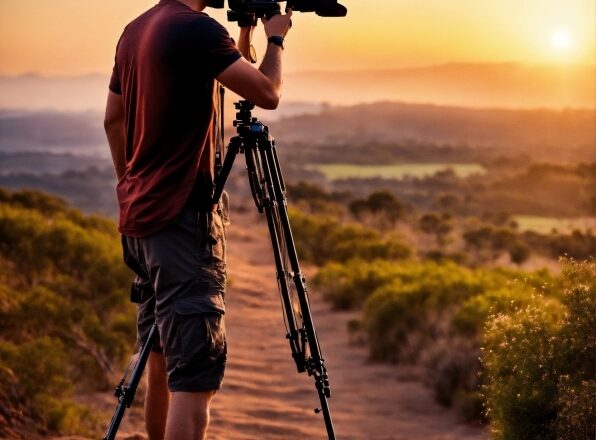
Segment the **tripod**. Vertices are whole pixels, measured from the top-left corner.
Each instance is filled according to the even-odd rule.
[[[237,114],[234,123],[238,134],[231,139],[222,165],[217,175],[212,202],[216,205],[222,196],[225,184],[238,154],[244,154],[245,158],[251,192],[258,211],[265,214],[271,239],[277,275],[278,285],[291,353],[299,373],[306,372],[314,379],[320,402],[320,408],[315,409],[315,413],[322,413],[329,440],[336,440],[328,402],[330,395],[329,381],[312,319],[305,278],[301,272],[288,214],[284,183],[274,141],[270,135],[266,126],[251,115],[255,105],[248,101],[243,100],[235,103]],[[116,390],[119,403],[104,440],[113,440],[126,408],[131,405],[140,379],[156,335],[155,324],[141,350],[128,384],[124,387],[124,378]]]
[[[299,373],[306,372],[314,378],[321,406],[314,411],[323,415],[329,440],[335,440],[333,425],[327,400],[330,396],[329,381],[311,315],[305,277],[302,275],[288,215],[284,183],[274,141],[270,135],[266,126],[251,115],[254,104],[244,100],[236,103],[237,115],[234,122],[238,135],[230,140],[222,168],[215,181],[214,202],[219,200],[235,159],[239,153],[244,153],[251,191],[259,213],[265,213],[271,239],[277,274],[277,281],[282,301],[287,330],[286,337],[290,343],[291,352]]]

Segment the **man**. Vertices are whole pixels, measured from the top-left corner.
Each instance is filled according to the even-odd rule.
[[[226,359],[226,344],[223,318],[225,281],[225,233],[219,208],[211,205],[214,153],[213,134],[215,80],[258,106],[269,109],[276,108],[280,99],[283,40],[291,24],[291,12],[263,21],[269,43],[263,61],[258,70],[246,61],[224,28],[202,12],[210,0],[162,0],[126,27],[118,44],[105,117],[105,127],[118,180],[117,192],[120,208],[119,228],[122,238],[125,261],[137,274],[133,290],[143,297],[137,316],[138,339],[143,342],[155,319],[159,330],[159,343],[154,346],[148,362],[148,384],[145,407],[146,426],[150,440],[204,440],[208,423],[210,401],[221,385]],[[252,28],[242,28],[240,38],[242,53],[247,54]]]

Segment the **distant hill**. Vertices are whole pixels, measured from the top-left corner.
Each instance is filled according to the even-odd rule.
[[[506,156],[523,152],[544,160],[559,161],[594,160],[596,141],[596,110],[581,109],[553,110],[541,109],[529,110],[477,109],[458,107],[381,102],[344,107],[321,106],[318,110],[305,105],[306,114],[291,116],[269,122],[272,132],[281,145],[302,142],[310,145],[349,144],[358,148],[375,143],[413,145],[424,143],[475,148],[495,148]],[[44,173],[59,173],[69,169],[85,169],[90,165],[109,165],[109,151],[103,130],[102,115],[98,112],[17,112],[0,111],[0,152],[12,153],[10,157],[3,155],[0,175],[13,172]],[[38,155],[22,155],[32,151],[52,153],[51,161],[40,167],[34,164],[46,160]],[[86,155],[87,159],[74,166],[72,156]],[[232,118],[233,112],[227,111],[227,119]],[[230,127],[227,132],[229,137],[234,133]],[[94,164],[91,158],[102,158]]]
[[[310,72],[290,74],[285,78],[285,95],[289,100],[301,95],[303,99],[316,99],[334,104],[370,103],[377,101],[394,101],[470,107],[525,108],[596,107],[596,67],[584,65],[526,65],[517,63],[479,64],[455,63],[436,66],[406,69],[345,72]]]
[[[349,105],[382,101],[393,101],[474,107],[535,108],[596,107],[596,67],[585,65],[527,65],[516,63],[456,63],[427,67],[386,70],[301,72],[288,73],[284,79],[284,94],[281,112],[294,114],[303,109],[305,104],[326,102],[335,105]],[[104,110],[109,74],[98,74],[70,77],[47,77],[35,74],[17,76],[0,76],[0,109],[48,110],[55,109],[65,111]]]
[[[368,142],[392,142],[409,141],[482,147],[495,147],[503,149],[504,153],[529,148],[534,152],[544,152],[551,149],[557,149],[559,153],[580,149],[594,154],[596,143],[596,112],[592,110],[524,110],[476,109],[454,107],[386,102],[345,107],[327,107],[319,115],[306,115],[287,118],[271,124],[273,134],[282,142],[302,142],[308,144],[323,144],[337,142],[364,144]]]
[[[109,156],[105,133],[103,127],[103,115],[97,111],[71,112],[59,112],[54,110],[29,112],[23,111],[0,111],[0,151],[9,152],[38,151],[61,153],[71,153]]]

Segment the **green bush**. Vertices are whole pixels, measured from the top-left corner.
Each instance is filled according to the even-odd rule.
[[[596,380],[587,380],[577,383],[570,383],[564,378],[560,387],[557,405],[558,409],[556,423],[556,436],[558,440],[593,440],[596,436],[596,414],[595,410],[596,384]]]
[[[378,288],[387,284],[405,272],[403,266],[387,260],[377,260],[370,262],[357,259],[348,261],[344,264],[332,262],[325,265],[313,279],[314,284],[319,287],[322,292],[324,299],[332,303],[335,308],[342,309],[348,309],[361,306],[367,298]]]
[[[341,224],[339,220],[331,217],[320,217],[304,214],[294,210],[290,210],[293,232],[295,236],[298,253],[303,260],[319,265],[332,261],[343,262],[356,258],[368,260],[381,259],[406,259],[412,254],[412,249],[396,237],[384,237],[374,230],[358,224]]]
[[[567,262],[562,279],[565,290],[560,300],[553,298],[538,298],[532,304],[519,308],[507,315],[495,315],[487,324],[482,357],[485,370],[485,383],[483,391],[487,404],[487,415],[490,419],[495,439],[522,440],[583,440],[593,439],[595,434],[593,405],[596,356],[596,338],[594,334],[596,311],[596,264],[592,262]]]
[[[0,342],[0,365],[7,376],[15,378],[10,386],[18,385],[19,400],[24,400],[28,402],[26,408],[37,429],[42,432],[57,432],[68,434],[93,435],[97,434],[97,418],[88,408],[73,403],[70,399],[73,389],[72,380],[64,373],[71,370],[71,362],[66,349],[60,339],[45,336],[37,338],[29,342],[17,345],[9,342]],[[1,382],[0,387],[10,385]],[[13,405],[18,402],[6,402]],[[0,395],[4,394],[0,389]]]
[[[353,336],[355,341],[364,341],[368,346],[371,359],[390,362],[420,363],[427,368],[427,376],[438,402],[448,406],[455,406],[468,419],[482,419],[482,397],[479,392],[480,340],[485,323],[492,313],[510,313],[520,308],[542,302],[540,294],[550,295],[555,303],[560,296],[552,292],[563,284],[544,271],[531,273],[501,269],[472,269],[461,266],[451,261],[441,262],[388,261],[384,260],[367,261],[352,260],[346,263],[329,263],[320,269],[314,280],[323,297],[337,308],[346,309],[363,308],[362,318]]]
[[[41,432],[97,435],[94,418],[87,409],[71,402],[73,383],[91,390],[105,389],[111,384],[112,366],[121,364],[130,351],[135,331],[134,307],[129,300],[129,287],[132,275],[122,262],[120,240],[113,223],[98,217],[84,215],[67,207],[65,203],[42,193],[27,191],[19,193],[1,192],[0,217],[0,371],[6,372],[10,381],[0,381],[0,396],[8,396],[9,406],[2,409],[18,416],[24,426],[34,427]],[[10,391],[16,387],[18,396]]]
[[[445,319],[449,320],[454,310],[470,297],[479,295],[503,282],[500,276],[487,271],[466,269],[453,263],[438,264],[431,262],[420,264],[408,264],[402,274],[397,274],[393,281],[380,287],[370,296],[365,305],[363,323],[370,338],[371,354],[374,359],[395,361],[399,359],[399,351],[409,333],[415,330],[423,330],[431,337],[435,327],[441,324]]]
[[[357,199],[352,201],[349,205],[349,210],[355,218],[361,220],[368,215],[378,216],[378,220],[377,225],[383,229],[391,227],[399,220],[403,219],[406,213],[406,208],[404,204],[395,197],[393,193],[387,190],[382,190],[370,194],[367,199]]]
[[[541,305],[533,305],[519,309],[511,315],[500,315],[489,322],[483,348],[483,360],[486,371],[486,385],[482,388],[487,402],[487,413],[495,439],[512,440],[554,439],[552,425],[556,417],[557,373],[555,365],[557,334],[559,330],[559,319],[563,312],[560,305],[546,302]]]
[[[518,282],[507,287],[503,287],[496,290],[490,290],[467,299],[455,314],[452,321],[453,329],[460,333],[468,335],[476,335],[482,330],[485,323],[490,315],[498,313],[507,313],[521,307],[525,306],[531,302],[531,292],[526,285]]]

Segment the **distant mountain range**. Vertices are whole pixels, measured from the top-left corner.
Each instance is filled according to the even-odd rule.
[[[477,149],[491,148],[507,156],[523,153],[531,155],[537,160],[590,161],[596,160],[596,109],[537,109],[533,110],[485,109],[390,102],[349,106],[319,106],[318,110],[307,106],[302,109],[308,111],[304,114],[291,116],[268,122],[280,146],[299,143],[316,148],[333,145],[359,149],[376,144],[416,146],[421,144],[447,145]],[[48,163],[48,168],[39,170],[45,172],[58,169],[62,171],[71,168],[71,155],[86,156],[85,166],[91,165],[93,158],[109,159],[109,152],[103,128],[103,114],[98,111],[74,112],[18,112],[0,111],[0,152],[18,155],[10,159],[0,156],[5,166],[0,171],[5,173],[11,170],[29,171],[29,165],[43,161],[38,155],[26,156],[24,152],[38,152],[60,155]],[[226,132],[229,137],[235,133],[230,126]]]
[[[105,133],[103,127],[103,115],[98,111],[70,112],[60,112],[55,110],[45,111],[0,111],[0,152],[37,152],[70,153],[78,155],[96,156],[101,155],[109,157]]]
[[[596,108],[596,65],[528,65],[516,63],[480,64],[456,63],[428,67],[388,70],[298,72],[286,74],[283,100],[284,104],[277,113],[270,113],[270,119],[302,112],[312,112],[311,104],[349,105],[382,101],[395,101],[469,107],[516,108]],[[35,74],[17,76],[0,76],[0,109],[44,110],[51,109],[66,111],[103,110],[107,92],[108,74],[98,74],[70,77],[47,77]]]
[[[424,104],[409,104],[390,102],[342,107],[327,107],[320,114],[296,116],[271,123],[271,131],[277,138],[281,147],[285,143],[301,143],[311,147],[318,146],[323,149],[330,145],[343,145],[347,148],[370,148],[366,145],[405,143],[409,145],[423,144],[446,145],[485,149],[489,148],[501,152],[503,156],[526,154],[538,161],[596,161],[596,109],[567,109],[559,110],[547,109],[525,110],[499,109],[473,109],[462,107],[439,106]],[[337,161],[341,160],[340,153]]]
[[[379,101],[394,101],[470,107],[527,108],[596,107],[596,66],[578,65],[527,65],[515,63],[483,64],[456,63],[428,67],[392,70],[349,72],[307,72],[288,75],[285,83],[287,96],[291,97],[299,93],[310,96],[320,96],[320,100],[336,104],[369,103]]]

